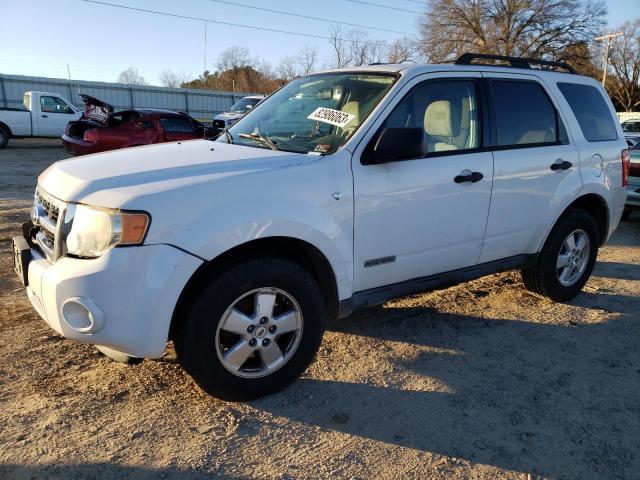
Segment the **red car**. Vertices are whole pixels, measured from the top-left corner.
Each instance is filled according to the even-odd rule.
[[[87,95],[81,95],[85,103],[85,112],[79,121],[70,121],[62,138],[63,144],[66,150],[76,155],[81,155],[128,147],[174,141],[212,137],[213,133],[206,127],[186,114],[167,110],[142,108],[113,112],[113,107],[99,100]]]

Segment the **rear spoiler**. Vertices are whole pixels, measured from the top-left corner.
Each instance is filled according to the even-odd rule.
[[[85,104],[85,110],[82,119],[87,120],[91,120],[106,126],[110,116],[114,112],[114,107],[100,100],[85,94],[80,94],[80,96],[83,100]]]

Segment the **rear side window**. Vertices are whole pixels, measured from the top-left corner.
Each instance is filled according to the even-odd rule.
[[[188,119],[179,117],[169,117],[167,118],[162,118],[160,121],[165,132],[184,133],[193,133],[194,129]]]
[[[523,146],[552,145],[565,141],[565,135],[556,110],[548,97],[540,85],[534,82],[527,81],[495,80],[491,82],[496,127],[496,146],[503,147],[511,146],[516,147]]]
[[[557,85],[570,106],[579,124],[583,134],[587,141],[592,142],[612,140],[617,140],[617,135],[616,128],[609,109],[600,91],[593,86],[569,83],[558,83]]]

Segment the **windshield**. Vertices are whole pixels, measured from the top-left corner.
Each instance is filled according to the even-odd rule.
[[[640,121],[627,121],[622,124],[622,128],[624,132],[633,132],[635,133],[640,132]]]
[[[392,86],[396,79],[394,75],[383,74],[331,73],[313,75],[292,81],[263,102],[229,129],[227,135],[222,135],[217,141],[262,148],[268,148],[303,153],[315,152],[322,154],[330,154],[337,150],[359,127]]]
[[[244,113],[257,104],[261,100],[259,99],[243,98],[238,101],[231,106],[228,113]]]

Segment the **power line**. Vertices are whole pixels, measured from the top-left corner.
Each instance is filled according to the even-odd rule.
[[[213,2],[230,5],[256,10],[262,11],[295,17],[309,19],[331,23],[345,25],[360,28],[375,30],[406,35],[412,35],[412,33],[382,28],[346,22],[324,18],[301,14],[293,13],[255,6],[243,4],[225,0],[208,0]]]
[[[413,10],[400,8],[393,6],[386,5],[370,2],[359,0],[346,0],[353,3],[357,3],[376,7],[390,9],[390,10],[406,12],[418,14],[424,13],[419,11]]]
[[[321,35],[284,30],[266,27],[257,26],[235,23],[190,16],[155,10],[146,9],[111,3],[95,0],[78,0],[87,3],[113,7],[127,10],[153,14],[189,20],[236,27],[272,32],[311,38],[327,40],[332,40],[332,37]],[[338,38],[338,40],[354,43],[367,44],[378,44],[382,42],[352,40],[343,38]],[[382,43],[387,44],[383,40]]]

